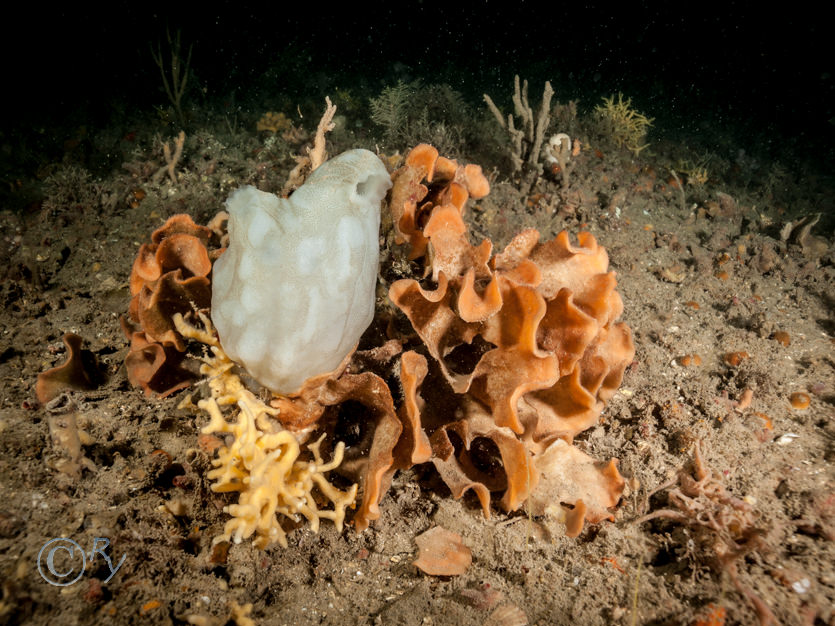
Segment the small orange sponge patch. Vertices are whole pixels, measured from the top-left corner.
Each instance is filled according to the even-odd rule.
[[[791,405],[793,409],[798,410],[802,410],[806,409],[810,406],[811,402],[810,396],[806,393],[802,392],[796,392],[791,394],[789,399]]]

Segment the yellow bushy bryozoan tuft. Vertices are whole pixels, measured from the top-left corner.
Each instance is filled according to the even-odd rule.
[[[292,121],[282,112],[276,112],[268,111],[260,118],[256,125],[256,131],[266,131],[275,134],[292,129]]]
[[[645,141],[648,130],[652,126],[653,118],[648,118],[643,114],[632,108],[631,98],[623,99],[623,95],[619,92],[617,102],[615,102],[615,97],[603,98],[603,103],[595,108],[595,113],[609,124],[612,137],[618,147],[625,147],[636,156],[649,145]]]
[[[707,183],[710,178],[709,170],[704,163],[692,163],[687,160],[680,161],[675,169],[680,174],[684,174],[686,178],[686,184],[693,186],[701,186]]]
[[[357,484],[346,491],[339,490],[326,480],[325,474],[339,466],[343,459],[344,443],[336,444],[332,461],[326,463],[321,457],[319,448],[323,438],[307,446],[314,459],[309,461],[301,460],[301,445],[292,433],[284,429],[274,417],[279,412],[264,403],[248,390],[233,369],[235,365],[222,349],[207,316],[201,315],[205,330],[190,325],[178,314],[173,318],[178,331],[185,337],[199,341],[210,347],[210,356],[204,357],[201,372],[208,380],[210,397],[199,401],[196,406],[210,415],[210,423],[201,431],[205,434],[228,433],[234,437],[230,446],[221,446],[208,477],[214,481],[211,488],[216,492],[239,491],[239,502],[223,509],[233,517],[226,522],[223,534],[215,538],[215,543],[232,540],[237,543],[256,534],[255,546],[265,548],[274,543],[287,547],[286,535],[279,522],[278,514],[296,521],[301,515],[307,518],[313,531],[317,533],[320,520],[330,518],[341,532],[347,508],[355,503]],[[322,510],[317,506],[315,492],[332,502],[332,509]],[[230,421],[221,407],[238,406],[237,421]]]

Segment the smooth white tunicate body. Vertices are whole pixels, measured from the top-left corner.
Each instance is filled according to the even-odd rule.
[[[323,163],[287,200],[247,185],[237,190],[227,199],[229,246],[213,266],[211,317],[226,353],[245,368],[254,379],[276,393],[295,393],[307,378],[334,370],[358,341],[373,318],[378,268],[380,204],[392,181],[379,158],[368,150],[354,149]]]

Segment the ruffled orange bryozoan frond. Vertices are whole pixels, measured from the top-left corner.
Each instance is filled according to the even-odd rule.
[[[126,358],[127,376],[133,385],[141,387],[147,394],[157,394],[162,397],[188,386],[193,375],[181,366],[186,347],[183,338],[173,325],[173,317],[176,313],[189,314],[194,307],[205,308],[210,306],[211,290],[209,275],[212,267],[208,247],[212,232],[209,228],[195,224],[189,215],[177,214],[168,219],[165,224],[153,233],[150,244],[146,243],[141,246],[133,265],[129,283],[132,297],[129,309],[129,320],[121,318],[122,328],[130,342],[130,350]]]
[[[420,144],[409,153],[403,166],[392,175],[393,187],[389,204],[395,229],[397,243],[410,243],[409,258],[415,259],[425,255],[427,240],[423,231],[433,207],[445,204],[455,206],[461,213],[468,198],[478,199],[489,194],[489,184],[478,165],[459,166],[457,161],[440,156],[435,148],[427,144]]]
[[[618,502],[624,483],[613,461],[602,465],[570,445],[576,435],[596,424],[605,403],[616,391],[635,353],[630,330],[619,318],[624,308],[605,251],[590,233],[580,232],[576,246],[565,231],[543,243],[537,230],[527,229],[516,236],[501,253],[493,254],[490,240],[471,245],[462,215],[470,189],[483,198],[490,186],[471,183],[466,174],[475,170],[438,156],[434,148],[421,144],[410,153],[403,168],[393,175],[392,213],[400,240],[409,243],[411,259],[428,253],[431,284],[424,285],[412,278],[392,283],[388,297],[407,316],[438,372],[448,384],[454,406],[441,409],[448,418],[439,417],[440,408],[421,402],[418,389],[404,385],[407,405],[424,407],[417,418],[430,437],[433,462],[456,498],[472,488],[489,516],[490,492],[504,491],[500,504],[507,510],[516,509],[529,499],[541,511],[561,515],[573,536],[579,533],[584,519],[595,523],[611,515],[610,508]],[[406,352],[400,376],[408,381],[419,354],[406,363]],[[560,509],[560,501],[574,506]],[[563,484],[566,476],[575,484]]]

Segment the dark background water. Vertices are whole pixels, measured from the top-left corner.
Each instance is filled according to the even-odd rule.
[[[97,10],[65,3],[56,9],[33,3],[3,10],[3,132],[66,123],[105,123],[113,115],[125,116],[167,103],[150,51],[169,31],[181,31],[184,52],[192,45],[190,96],[211,105],[262,108],[273,92],[318,99],[337,87],[351,88],[365,96],[377,94],[384,85],[419,77],[428,82],[448,82],[476,105],[486,90],[498,101],[508,103],[515,72],[531,81],[531,101],[538,102],[543,80],[551,79],[558,100],[578,99],[590,109],[603,96],[621,91],[662,125],[698,133],[700,126],[720,125],[772,139],[776,152],[786,137],[829,159],[834,138],[832,25],[809,5],[788,2],[778,13],[759,3],[623,3],[615,5],[550,2],[490,2],[436,2],[308,4],[286,8],[279,3],[213,2],[186,7],[164,6],[156,10],[142,3],[111,3]]]

